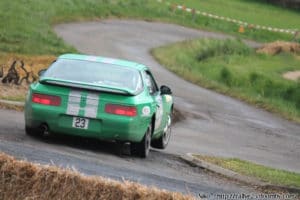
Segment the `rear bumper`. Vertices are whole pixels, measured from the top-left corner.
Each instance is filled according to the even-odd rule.
[[[128,117],[109,114],[104,114],[99,118],[94,119],[89,117],[89,124],[87,129],[80,129],[72,127],[73,121],[74,116],[63,114],[64,112],[58,109],[54,109],[49,106],[35,104],[29,103],[31,104],[25,106],[25,126],[32,128],[36,128],[43,124],[47,124],[49,128],[50,132],[79,136],[92,138],[96,138],[102,140],[115,140],[129,142],[138,142],[142,140],[146,131],[147,127],[151,120],[150,118],[132,117]],[[83,116],[77,116],[80,117],[85,117]]]

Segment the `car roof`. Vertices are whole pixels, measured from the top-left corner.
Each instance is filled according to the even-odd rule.
[[[91,55],[77,54],[64,54],[60,56],[59,55],[58,59],[63,59],[78,60],[89,61],[103,63],[112,64],[125,67],[134,68],[140,71],[148,69],[148,67],[142,64],[137,63],[135,62],[119,59],[110,58],[106,57],[95,56]]]

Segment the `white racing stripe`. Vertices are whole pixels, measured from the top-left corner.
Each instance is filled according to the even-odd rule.
[[[66,114],[71,115],[75,115],[77,116],[79,114],[80,108],[81,92],[79,91],[74,91],[72,90],[69,95],[68,102],[67,110]]]
[[[97,117],[99,101],[99,94],[93,93],[89,93],[87,97],[86,107],[84,108],[85,112],[85,117],[94,118],[96,118]]]
[[[99,101],[99,94],[93,93],[88,93],[85,107],[82,107],[80,106],[82,95],[80,91],[72,90],[69,95],[68,102],[67,110],[66,114],[71,115],[78,116],[80,111],[80,110],[84,110],[84,116],[90,118],[96,118],[97,116]]]

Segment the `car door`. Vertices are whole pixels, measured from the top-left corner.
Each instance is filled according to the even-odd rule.
[[[145,72],[146,76],[146,84],[148,88],[150,96],[151,96],[153,100],[153,104],[152,107],[155,108],[155,121],[154,134],[159,133],[163,131],[163,119],[164,115],[163,100],[160,94],[160,92],[156,83],[150,71],[147,71]]]

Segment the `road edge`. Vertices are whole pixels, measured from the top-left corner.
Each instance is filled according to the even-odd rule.
[[[180,156],[181,159],[193,166],[205,169],[213,173],[221,175],[230,179],[236,180],[236,181],[248,184],[253,186],[257,186],[263,189],[270,190],[277,190],[286,191],[292,193],[299,193],[300,195],[300,188],[296,188],[285,186],[277,185],[273,185],[266,182],[264,182],[255,178],[242,175],[230,170],[221,167],[207,162],[198,158],[194,157],[192,153],[188,153]]]
[[[0,109],[4,109],[18,111],[23,111],[24,109],[25,102],[24,104],[24,102],[14,101],[0,99]]]
[[[13,101],[0,99],[0,103],[5,104],[7,104],[17,106],[23,106],[26,104],[23,102],[17,101]]]

